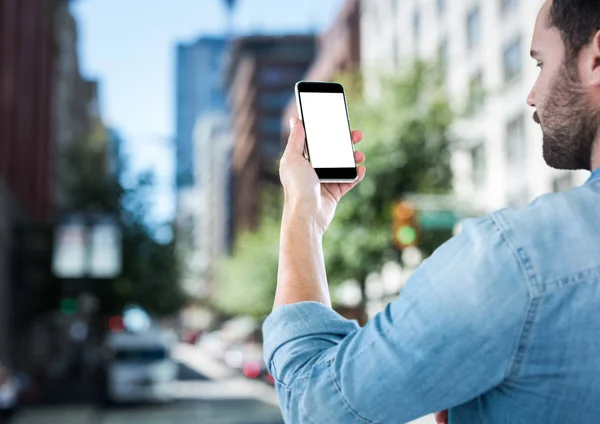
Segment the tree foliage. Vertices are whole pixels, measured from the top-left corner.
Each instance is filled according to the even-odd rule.
[[[335,217],[324,238],[329,284],[334,285],[353,278],[363,284],[369,272],[377,271],[384,260],[393,258],[399,253],[392,247],[391,222],[391,204],[409,193],[443,194],[450,191],[452,184],[450,161],[450,140],[447,135],[452,118],[451,111],[441,88],[441,80],[435,71],[420,62],[403,74],[382,78],[379,85],[380,97],[373,99],[364,97],[364,85],[360,75],[344,75],[339,78],[346,88],[350,119],[353,128],[363,130],[365,138],[358,148],[366,154],[366,179],[344,198],[338,206]],[[278,248],[281,210],[269,207],[258,231],[241,235],[232,256],[223,262],[217,297],[217,306],[231,314],[267,315],[271,310],[276,284]],[[425,250],[430,251],[440,243],[440,239],[430,238],[425,234],[423,239],[431,241]]]
[[[391,207],[394,201],[400,200],[407,194],[419,193],[440,194],[449,192],[452,185],[452,174],[450,164],[451,141],[447,136],[452,114],[441,87],[441,80],[436,72],[422,63],[418,63],[401,74],[382,78],[379,87],[380,97],[373,99],[365,99],[362,81],[354,76],[344,76],[341,80],[350,80],[344,85],[350,88],[348,95],[349,114],[353,128],[362,130],[366,136],[358,148],[366,154],[366,179],[344,198],[338,206],[336,216],[325,237],[325,251],[330,283],[335,284],[348,279],[354,279],[364,284],[367,274],[377,270],[384,260],[394,258],[397,254],[392,244],[391,223]],[[430,251],[437,246],[428,246]]]
[[[140,173],[130,187],[122,187],[117,175],[111,175],[107,168],[106,135],[101,127],[97,127],[90,137],[71,146],[66,153],[66,168],[60,176],[66,194],[68,208],[66,212],[89,213],[108,213],[117,217],[121,225],[122,236],[123,268],[120,277],[110,281],[99,281],[95,286],[95,293],[100,298],[103,313],[120,313],[128,303],[135,303],[156,315],[168,315],[178,311],[186,300],[179,286],[179,268],[174,239],[166,243],[156,240],[153,236],[154,228],[148,223],[150,194],[155,190],[154,178],[151,172]]]
[[[217,307],[224,312],[231,315],[248,315],[263,319],[272,309],[275,292],[277,276],[280,220],[272,217],[263,217],[259,231],[242,233],[239,237],[231,257],[225,258],[221,265],[219,283],[214,301]]]

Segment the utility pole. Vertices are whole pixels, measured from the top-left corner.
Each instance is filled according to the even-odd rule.
[[[233,35],[233,18],[235,9],[237,4],[237,0],[223,0],[227,9],[227,17],[226,32],[226,36],[229,42],[231,42]]]

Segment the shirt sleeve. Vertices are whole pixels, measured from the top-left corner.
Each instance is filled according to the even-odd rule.
[[[414,272],[400,296],[361,328],[354,322],[345,319],[326,306],[315,302],[306,302],[279,307],[268,317],[263,326],[265,361],[275,379],[280,404],[287,423],[392,423],[407,422],[430,413],[458,406],[471,400],[502,383],[516,365],[515,355],[529,304],[529,295],[525,272],[514,247],[509,245],[492,216],[466,221],[461,233],[443,245]]]

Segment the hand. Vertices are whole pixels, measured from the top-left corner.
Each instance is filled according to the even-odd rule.
[[[435,414],[436,423],[441,424],[448,424],[448,411],[446,410],[444,411],[442,411]]]
[[[351,183],[331,183],[321,184],[314,169],[304,155],[305,145],[305,136],[302,123],[296,118],[291,118],[290,123],[291,131],[285,151],[280,164],[280,178],[285,192],[285,205],[308,214],[314,218],[322,231],[324,233],[332,220],[338,203],[342,197],[360,182],[364,178],[366,170],[364,166],[358,167],[358,181]],[[352,143],[358,143],[364,138],[361,131],[352,131]],[[356,151],[354,156],[357,164],[364,162],[365,158],[364,153]]]

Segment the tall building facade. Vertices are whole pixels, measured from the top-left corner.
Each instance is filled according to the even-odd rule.
[[[218,279],[218,266],[229,250],[230,242],[230,170],[232,141],[229,115],[221,113],[211,113],[198,118],[194,132],[196,158],[198,182],[195,186],[182,192],[186,214],[194,224],[188,234],[182,235],[186,240],[187,248],[185,254],[187,267],[183,281],[183,286],[188,294],[197,297],[206,297],[211,295],[211,291]]]
[[[569,172],[550,169],[543,160],[541,131],[532,119],[533,110],[526,105],[526,98],[538,75],[534,62],[529,57],[530,44],[534,25],[542,0],[419,0],[401,1],[374,0],[362,2],[361,21],[361,66],[364,72],[368,94],[377,95],[378,88],[377,79],[381,73],[398,71],[416,59],[437,60],[444,75],[449,98],[458,117],[451,130],[460,142],[453,154],[453,167],[455,175],[455,192],[458,197],[483,213],[504,207],[521,207],[544,192],[566,189],[583,181],[588,175],[584,172]]]
[[[12,312],[10,305],[12,272],[11,256],[14,240],[14,228],[18,220],[24,219],[36,222],[46,222],[51,218],[52,206],[52,152],[51,99],[52,93],[54,12],[58,2],[50,0],[3,0],[0,5],[0,129],[0,362],[6,362],[10,359]]]
[[[62,182],[71,172],[67,158],[68,151],[77,143],[85,142],[91,131],[95,121],[99,121],[98,90],[98,82],[88,80],[82,76],[78,58],[77,45],[78,33],[77,24],[71,13],[68,0],[61,0],[56,2],[56,7],[54,13],[54,38],[55,42],[53,71],[52,120],[52,130],[54,142],[52,165],[55,170],[53,186],[53,197],[54,207],[58,212],[67,211],[70,207]]]
[[[341,73],[358,71],[360,64],[360,0],[347,0],[329,28],[317,40],[317,55],[302,79],[309,81],[331,81]],[[284,111],[282,119],[282,141],[284,148],[289,134],[288,124],[290,117],[298,116],[296,102],[293,97],[288,103]]]
[[[271,184],[277,189],[279,185],[278,171],[276,163],[281,153],[281,118],[283,111],[293,95],[295,83],[303,77],[314,58],[316,51],[315,37],[308,35],[295,35],[291,36],[250,36],[240,38],[234,41],[229,55],[226,76],[226,83],[228,90],[228,99],[232,115],[233,145],[231,170],[232,176],[232,199],[233,203],[232,224],[233,236],[239,231],[256,229],[259,224],[259,220],[262,189],[267,184]]]
[[[176,180],[178,189],[192,187],[195,182],[194,146],[193,137],[194,128],[197,119],[205,113],[222,112],[226,111],[226,97],[222,83],[224,71],[227,42],[226,38],[210,37],[202,37],[190,44],[181,44],[177,45],[176,70]]]

